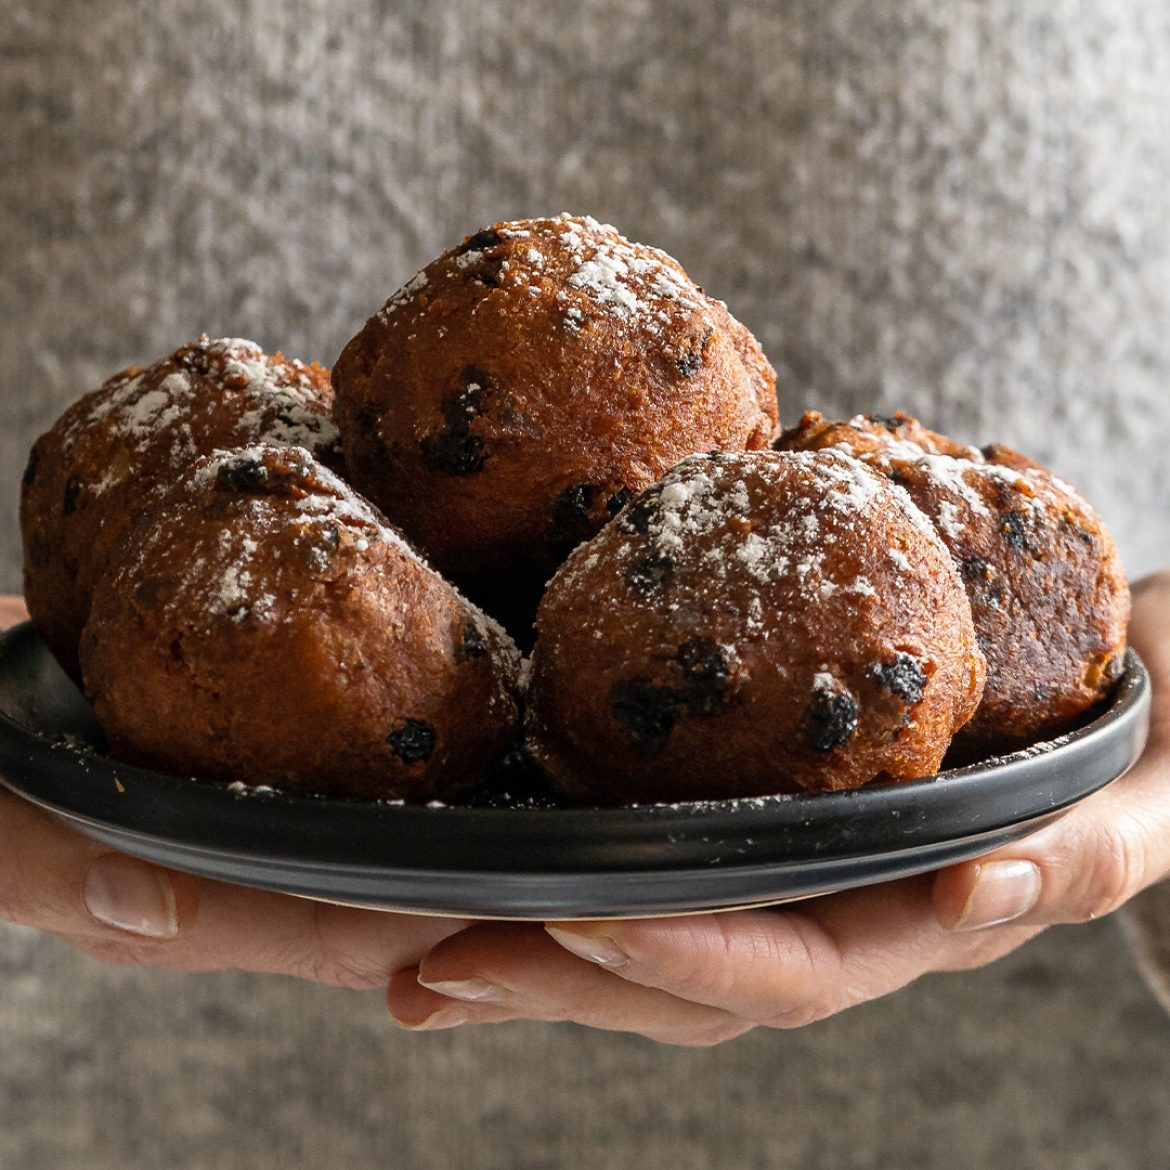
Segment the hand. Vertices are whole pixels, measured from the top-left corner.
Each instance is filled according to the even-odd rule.
[[[928,875],[811,900],[791,909],[753,910],[634,921],[475,925],[438,943],[417,966],[394,975],[387,990],[391,1014],[405,1026],[432,1028],[518,1018],[571,1021],[684,1045],[713,1045],[759,1026],[786,1028],[806,1024],[894,991],[927,972],[975,968],[1005,955],[1050,924],[1080,922],[1110,913],[1140,890],[1170,873],[1170,576],[1167,570],[1137,585],[1131,639],[1153,675],[1155,704],[1149,745],[1127,777],[1083,802],[1060,821],[991,855]]]
[[[92,956],[120,963],[153,965],[182,970],[244,969],[285,974],[351,988],[384,987],[392,972],[417,962],[436,942],[467,924],[458,920],[353,909],[208,880],[165,869],[116,853],[70,830],[52,816],[0,788],[0,919],[54,933]],[[11,624],[27,616],[18,598],[0,597],[0,625]]]

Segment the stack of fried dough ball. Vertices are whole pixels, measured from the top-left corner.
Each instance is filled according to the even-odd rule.
[[[464,799],[497,776],[504,757],[535,759],[554,794],[568,803],[624,804],[846,789],[933,774],[950,751],[976,759],[1074,727],[1108,694],[1122,667],[1129,596],[1111,539],[1088,503],[1049,471],[1004,447],[966,448],[901,415],[832,422],[812,413],[780,432],[773,371],[753,336],[667,256],[585,216],[498,222],[451,248],[395,293],[346,346],[332,371],[264,353],[250,342],[201,338],[147,369],[129,369],[77,402],[34,447],[21,497],[29,613],[64,666],[84,683],[116,757],[213,782],[240,781],[318,795],[416,801]]]

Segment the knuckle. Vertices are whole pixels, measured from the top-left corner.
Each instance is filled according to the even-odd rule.
[[[698,1026],[673,1035],[669,1040],[676,1045],[691,1048],[711,1048],[727,1042],[744,1034],[752,1028],[752,1024],[734,1018]]]
[[[309,980],[347,988],[363,990],[381,986],[389,980],[390,972],[385,961],[364,961],[351,947],[353,932],[348,928],[349,920],[347,908],[327,903],[314,903],[313,924],[314,947],[302,960],[298,974]]]
[[[138,942],[132,938],[96,939],[69,939],[77,948],[92,957],[103,962],[123,966],[140,966],[161,965],[162,954],[148,944]]]
[[[838,1007],[825,1000],[814,999],[777,1008],[760,1021],[763,1026],[774,1029],[789,1030],[801,1028],[823,1021],[836,1013]]]

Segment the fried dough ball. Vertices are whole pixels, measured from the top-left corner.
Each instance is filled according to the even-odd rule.
[[[134,367],[119,373],[71,406],[32,449],[22,485],[21,521],[24,544],[24,592],[30,615],[57,658],[77,678],[77,644],[88,613],[93,586],[109,553],[120,554],[128,529],[159,486],[169,484],[201,454],[256,442],[303,445],[334,465],[340,462],[339,437],[331,418],[332,392],[327,369],[264,353],[254,342],[238,339],[210,339],[205,335],[145,369]]]
[[[764,449],[776,433],[775,374],[752,335],[663,252],[631,242],[591,218],[565,216],[494,224],[436,259],[390,299],[346,346],[334,368],[338,418],[351,480],[424,550],[439,570],[487,602],[512,601],[520,625],[529,623],[543,584],[572,548],[595,533],[624,503],[688,454],[711,448]]]
[[[519,654],[506,633],[428,567],[378,513],[303,449],[261,445],[205,457],[143,517],[133,531],[133,550],[118,570],[98,580],[80,649],[84,682],[115,757],[206,780],[242,781],[317,794],[422,801],[456,795],[481,781],[518,729]]]
[[[972,759],[1013,750],[1072,729],[1091,707],[1107,695],[1123,669],[1130,601],[1127,582],[1113,540],[1097,513],[1075,489],[1026,456],[997,443],[977,450],[935,433],[905,414],[857,416],[847,422],[828,420],[811,411],[776,442],[784,450],[839,450],[849,452],[903,487],[933,521],[958,566],[970,600],[979,642],[988,663],[988,679],[981,707],[956,739],[956,759]]]
[[[751,452],[690,457],[640,496],[594,539],[574,552],[554,578],[538,610],[529,727],[532,750],[560,792],[579,801],[633,803],[847,789],[878,779],[899,781],[936,772],[954,733],[974,713],[986,673],[963,586],[943,543],[906,494],[856,460],[838,453]]]

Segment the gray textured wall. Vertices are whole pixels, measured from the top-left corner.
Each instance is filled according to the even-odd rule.
[[[17,584],[16,485],[27,445],[66,403],[120,365],[157,356],[205,327],[327,361],[391,289],[460,235],[498,217],[571,209],[590,212],[672,252],[757,332],[783,376],[782,412],[907,407],[968,438],[1008,440],[1053,463],[1102,507],[1135,571],[1169,561],[1170,463],[1165,452],[1170,403],[1170,7],[1162,0],[794,0],[788,3],[622,0],[394,3],[369,0],[4,0],[0,23],[0,587]],[[1170,1031],[1106,925],[1054,933],[992,971],[942,978],[799,1035],[757,1035],[711,1053],[669,1052],[627,1038],[524,1026],[435,1037],[389,1035],[378,1000],[238,975],[181,978],[100,968],[46,938],[0,929],[0,1165],[12,1170],[372,1164],[540,1170],[567,1165],[739,1167],[1150,1167],[1169,1144]]]

